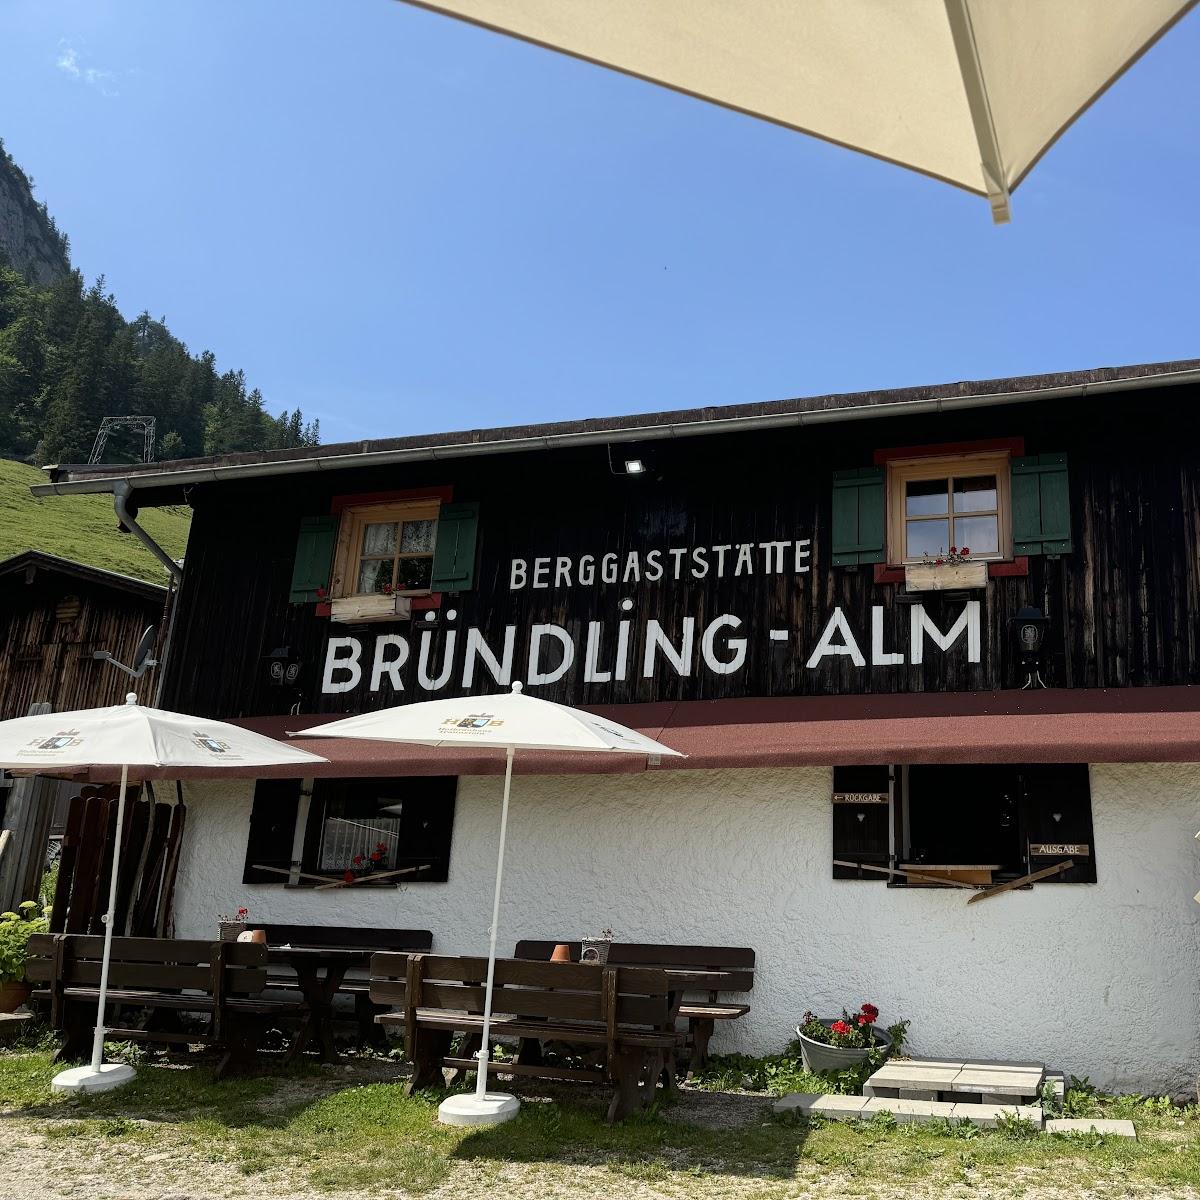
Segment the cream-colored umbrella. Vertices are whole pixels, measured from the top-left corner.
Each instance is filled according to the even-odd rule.
[[[1198,0],[405,0],[412,3],[599,64],[894,162],[987,197],[997,223],[1010,219],[1009,195],[1065,129]]]

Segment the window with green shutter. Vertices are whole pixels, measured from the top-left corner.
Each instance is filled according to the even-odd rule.
[[[291,603],[301,604],[319,601],[318,589],[328,590],[339,521],[337,516],[302,517],[298,534],[289,599]]]
[[[886,559],[885,536],[885,504],[884,471],[883,467],[865,467],[834,472],[832,502],[832,563],[836,566],[883,563]]]
[[[479,512],[478,502],[445,503],[440,509],[434,553],[433,574],[430,587],[433,592],[459,592],[469,590],[474,586],[475,565]]]
[[[1049,453],[1012,459],[1011,468],[1012,518],[1013,549],[1015,554],[1055,556],[1072,551],[1071,521],[1067,456],[1063,454]]]

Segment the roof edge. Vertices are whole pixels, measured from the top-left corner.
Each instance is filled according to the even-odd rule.
[[[47,466],[50,482],[30,487],[34,495],[110,493],[121,480],[136,489],[181,487],[285,474],[561,448],[592,443],[617,444],[876,418],[1078,397],[1134,389],[1200,383],[1200,359],[881,391],[837,394],[790,400],[518,426],[336,444],[297,450],[258,452],[148,464]]]

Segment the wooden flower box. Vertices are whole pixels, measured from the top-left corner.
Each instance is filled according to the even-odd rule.
[[[986,587],[988,576],[988,563],[982,561],[940,565],[910,564],[904,566],[906,589],[913,592],[948,590],[977,589]]]
[[[398,619],[408,619],[411,615],[411,597],[402,595],[380,593],[335,599],[330,603],[330,617],[333,622],[358,624],[380,621],[394,621]]]

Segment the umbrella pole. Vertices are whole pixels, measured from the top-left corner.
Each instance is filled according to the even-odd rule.
[[[490,1059],[490,1030],[501,890],[513,763],[515,750],[512,746],[507,748],[502,810],[491,926],[482,1033],[482,1043],[478,1058],[479,1064],[477,1072],[476,1097],[483,1099],[487,1089],[487,1066]]]
[[[107,911],[103,919],[105,928],[96,1022],[90,1070],[97,1072],[101,1066],[104,1036],[106,1031],[104,1024],[107,992],[118,880],[122,842],[123,825],[128,778],[128,765],[122,767],[116,819],[116,827]]]

